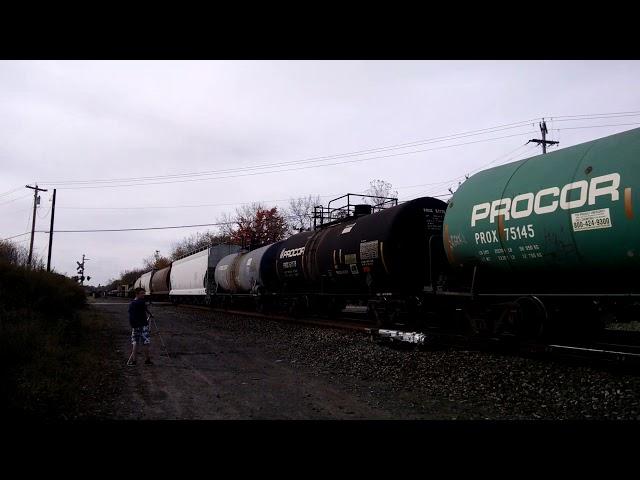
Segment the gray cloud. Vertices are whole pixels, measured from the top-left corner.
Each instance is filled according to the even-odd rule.
[[[531,62],[462,61],[274,61],[156,62],[110,61],[20,62],[4,61],[0,65],[0,193],[31,182],[147,176],[246,167],[403,143],[545,116],[638,110],[640,94],[637,88],[640,66],[638,61],[553,61]],[[421,194],[443,194],[457,182],[446,182],[439,186],[404,187],[452,179],[504,155],[532,137],[523,136],[384,159],[267,175],[139,187],[58,191],[57,229],[155,226],[213,222],[232,206],[198,208],[138,210],[80,210],[65,207],[113,207],[232,203],[290,198],[310,193],[326,195],[362,190],[375,178],[385,179],[398,188],[402,200]],[[94,234],[58,234],[54,240],[54,267],[69,274],[75,271],[75,261],[85,252],[92,260],[87,264],[95,283],[104,283],[123,269],[139,265],[142,258],[157,249],[167,253],[173,241],[198,229]],[[0,197],[0,236],[26,232],[30,203],[29,197],[2,206],[5,197]],[[551,137],[564,147],[634,127],[630,126],[556,131],[570,123],[550,120]],[[38,229],[48,228],[48,191],[39,210]],[[46,234],[37,234],[36,249],[46,255]],[[570,125],[632,122],[625,120],[574,122]],[[7,200],[24,194],[18,191]]]

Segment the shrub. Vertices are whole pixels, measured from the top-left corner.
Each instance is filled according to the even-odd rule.
[[[49,319],[56,319],[62,317],[70,317],[75,310],[86,304],[86,296],[81,287],[74,281],[60,274],[36,270],[31,270],[4,262],[0,262],[0,314],[25,309],[40,314]]]

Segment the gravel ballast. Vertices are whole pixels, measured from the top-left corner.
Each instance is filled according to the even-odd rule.
[[[276,362],[286,362],[293,367],[347,386],[372,405],[383,405],[397,413],[397,418],[446,419],[534,420],[538,419],[559,420],[567,419],[640,420],[640,377],[602,367],[570,365],[550,360],[465,350],[400,350],[374,342],[365,334],[272,321],[253,317],[193,309],[156,306],[157,313],[168,312],[202,329],[212,328],[232,337],[239,344],[252,343],[277,358]]]

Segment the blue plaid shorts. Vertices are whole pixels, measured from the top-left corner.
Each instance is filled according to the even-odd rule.
[[[132,329],[131,338],[131,342],[133,345],[142,343],[144,345],[150,345],[150,331],[149,326],[145,326]]]

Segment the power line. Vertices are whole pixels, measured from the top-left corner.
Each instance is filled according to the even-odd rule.
[[[30,207],[29,209],[29,213],[26,227],[25,228],[26,231],[29,227],[29,225],[31,222],[32,209]]]
[[[527,149],[513,156],[514,153],[522,148],[527,146],[527,144],[524,144],[511,151],[498,157],[497,158],[470,171],[466,174],[454,178],[439,182],[435,188],[430,188],[425,191],[421,192],[411,199],[426,196],[433,196],[432,192],[440,190],[442,186],[448,183],[452,183],[483,169],[497,162],[502,160],[500,164],[504,164],[508,162],[513,161],[519,157],[528,155],[533,149],[538,148],[534,145],[529,145]]]
[[[5,217],[7,217],[12,214],[16,214],[23,213],[29,211],[29,213],[32,209],[32,207],[28,207],[28,208],[17,210],[12,210],[9,212],[4,214]]]
[[[455,147],[513,137],[536,132],[530,131],[509,135],[456,144],[437,147],[429,149],[424,149],[381,156],[377,156],[361,159],[357,159],[331,163],[322,165],[313,165],[301,167],[262,172],[216,177],[157,182],[135,183],[116,185],[83,186],[73,187],[61,187],[61,189],[67,189],[122,188],[134,186],[141,186],[192,182],[196,181],[217,180],[260,175],[278,173],[330,166],[367,161],[371,160],[389,158],[399,156]],[[567,127],[563,129],[594,128],[601,127],[638,125],[639,123],[596,125],[576,127]]]
[[[70,209],[93,210],[123,210],[146,209],[164,209],[187,208],[213,207],[228,206],[249,205],[253,203],[263,203],[278,202],[304,199],[309,197],[307,196],[326,198],[339,195],[339,194],[324,195],[312,194],[300,197],[291,197],[284,199],[259,200],[246,202],[207,204],[184,205],[154,206],[128,207],[56,207],[59,209]]]
[[[626,114],[615,115],[599,116],[586,116],[582,118],[567,118],[549,117],[550,121],[563,122],[569,122],[591,120],[597,120],[613,118],[630,117],[640,116],[640,113],[630,113]]]
[[[264,172],[260,172],[227,176],[206,178],[167,181],[163,182],[137,183],[133,183],[118,185],[82,186],[74,187],[61,187],[57,189],[85,189],[108,188],[119,188],[135,186],[143,186],[192,182],[196,181],[217,180],[252,176],[302,170],[316,168],[369,161],[372,160],[388,158],[449,148],[491,141],[518,136],[528,135],[536,131],[528,131],[520,133],[467,142],[426,149],[417,150],[367,158],[349,160],[320,165],[314,165]]]
[[[497,126],[422,140],[386,146],[327,156],[313,157],[305,159],[229,169],[154,176],[140,177],[131,177],[111,179],[100,179],[40,182],[41,184],[70,185],[79,185],[100,183],[104,184],[155,180],[162,179],[192,177],[216,175],[241,171],[266,169],[307,163],[324,161],[347,157],[411,147],[426,144],[451,140],[527,126],[535,119],[531,119]],[[584,120],[588,119],[609,118],[640,115],[640,111],[633,111],[629,112],[621,112],[564,116],[551,117],[561,121]]]
[[[617,112],[601,113],[590,114],[570,115],[554,116],[548,118],[554,118],[558,119],[563,118],[586,117],[599,117],[619,115],[624,116],[622,115],[640,114],[640,110],[638,111]]]
[[[640,125],[640,122],[637,122],[633,123],[616,124],[596,125],[583,126],[571,127],[566,127],[554,129],[558,131],[563,130],[578,129],[591,128],[608,127],[621,126],[625,126]]]
[[[75,184],[100,183],[118,183],[161,179],[187,177],[212,175],[230,173],[249,170],[274,168],[285,166],[330,160],[341,158],[397,149],[407,148],[420,145],[440,142],[501,131],[515,128],[528,127],[531,120],[513,123],[477,130],[406,143],[351,152],[326,156],[314,157],[298,160],[227,169],[198,172],[141,177],[130,177],[114,179],[103,179],[39,182],[43,184],[68,185]]]
[[[428,194],[434,191],[435,186],[435,190],[439,190],[443,185],[460,180],[468,175],[471,175],[495,163],[508,157],[505,161],[509,161],[525,153],[527,151],[520,152],[518,155],[512,156],[515,152],[528,145],[525,143],[506,153],[487,163],[475,168],[467,173],[456,177],[431,184],[432,187],[421,193],[415,198]]]
[[[41,214],[37,213],[38,218],[40,218],[42,219],[47,217],[51,211],[51,206],[50,206],[47,211],[44,215],[39,215]]]
[[[14,198],[14,199],[0,203],[0,206],[15,202],[16,201],[29,197],[31,197],[31,194],[27,194],[22,196]]]
[[[185,225],[154,227],[124,228],[118,229],[93,229],[71,230],[55,230],[54,233],[93,233],[112,232],[143,231],[173,229],[218,226],[234,224],[234,222],[217,222],[213,223]],[[521,145],[510,152],[501,156],[489,163],[479,167],[476,169],[481,169],[491,164],[492,164],[522,148],[525,145]],[[464,177],[463,175],[447,181],[433,183],[436,184],[443,184]],[[26,233],[20,234],[3,239],[3,240],[7,240],[29,234],[27,231]],[[444,193],[446,194],[430,195],[436,197],[444,197],[452,195]],[[426,195],[428,192],[424,192],[413,198],[416,198]],[[515,156],[517,157],[529,152],[525,151]],[[51,233],[48,231],[38,231],[38,233]],[[478,142],[470,142],[474,144]],[[511,158],[506,160],[508,161],[512,159]]]
[[[23,188],[22,186],[17,188],[0,194],[0,197],[2,197],[18,191],[22,189]]]
[[[57,207],[57,209],[90,210],[134,210],[157,209],[168,209],[191,208],[214,207],[236,206],[249,205],[256,203],[261,203],[282,202],[294,200],[302,200],[310,197],[328,198],[342,195],[339,193],[321,195],[319,194],[310,194],[298,197],[291,197],[280,199],[267,199],[229,203],[203,204],[181,205],[146,206],[128,207],[79,207],[75,206]],[[405,186],[398,186],[393,188],[400,189],[414,188],[441,183],[440,182],[434,183],[430,183]],[[356,192],[357,193],[364,193],[364,190]]]
[[[10,240],[11,239],[26,235],[28,235],[32,232],[28,231],[30,232],[27,232],[20,234],[5,238],[2,239],[2,241]]]
[[[54,233],[88,233],[111,232],[138,231],[173,229],[198,227],[211,226],[218,226],[234,224],[236,222],[215,222],[217,223],[172,226],[154,227],[126,228],[120,229],[97,229],[75,230],[55,230]],[[510,155],[527,144],[519,146],[515,149],[500,156],[496,159],[486,165],[493,163]],[[437,182],[437,184],[444,184],[450,182],[450,180],[446,180],[441,182]],[[447,194],[440,195],[433,195],[439,197],[447,196]],[[51,233],[48,231],[41,231],[41,233]],[[453,180],[464,177],[463,176],[454,178]],[[328,197],[331,195],[324,195],[323,197]],[[482,166],[477,168],[483,168]]]
[[[171,226],[153,227],[130,228],[114,229],[96,229],[74,230],[54,230],[54,233],[87,233],[110,232],[139,231],[155,230],[174,229],[198,227],[211,226],[218,226],[234,224],[236,222],[218,222],[216,223]],[[40,233],[49,233],[49,231],[37,231]]]
[[[248,205],[254,203],[263,203],[287,201],[306,198],[309,196],[316,196],[322,198],[334,197],[340,194],[327,194],[323,195],[317,194],[309,194],[304,196],[284,199],[258,200],[254,201],[230,203],[204,204],[186,205],[152,206],[130,207],[57,207],[61,209],[92,210],[129,210],[152,209],[165,209],[188,208],[213,207],[229,206]],[[402,189],[415,188],[427,186],[439,186],[462,178],[466,175],[462,175],[454,178],[437,182],[433,182],[403,186],[397,186],[396,189]],[[506,153],[488,163],[469,171],[469,175],[504,158],[512,154],[516,151],[526,146],[525,143]],[[355,193],[364,193],[366,190]]]

